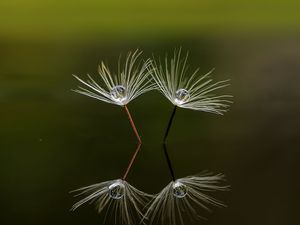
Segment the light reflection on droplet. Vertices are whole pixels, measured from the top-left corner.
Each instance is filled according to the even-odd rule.
[[[119,181],[114,182],[116,183],[111,184],[108,188],[108,192],[110,197],[114,199],[120,199],[124,196],[125,188],[124,184],[123,184]]]
[[[176,181],[173,185],[173,195],[178,198],[184,198],[187,194],[187,189],[186,185],[178,181]]]
[[[175,103],[179,105],[183,104],[189,100],[190,96],[189,92],[185,89],[178,89],[175,94]]]
[[[114,86],[110,92],[111,97],[114,101],[122,103],[127,99],[126,92],[126,90],[124,86],[120,85],[115,85],[117,86]]]

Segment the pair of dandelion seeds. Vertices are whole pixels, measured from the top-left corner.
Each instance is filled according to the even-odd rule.
[[[114,218],[116,224],[137,224],[144,223],[151,224],[155,223],[184,224],[184,216],[191,218],[202,218],[199,214],[199,209],[210,211],[210,206],[224,206],[223,203],[210,196],[209,192],[228,190],[228,186],[222,184],[225,177],[221,174],[214,175],[207,173],[176,179],[170,158],[168,154],[166,142],[177,108],[184,108],[223,115],[230,103],[230,95],[215,95],[214,91],[228,86],[228,81],[213,82],[210,76],[211,72],[201,76],[198,75],[198,69],[189,74],[187,65],[188,53],[183,58],[180,50],[174,52],[174,56],[170,60],[166,57],[164,63],[149,59],[141,60],[141,51],[128,52],[123,65],[119,59],[117,74],[112,74],[102,61],[99,67],[100,82],[96,82],[89,74],[86,81],[76,76],[74,77],[84,85],[75,91],[79,93],[101,101],[121,106],[125,111],[138,142],[137,148],[132,157],[124,174],[118,179],[95,184],[75,190],[77,196],[84,196],[81,200],[72,206],[72,211],[86,203],[95,203],[98,212]],[[129,184],[126,179],[140,150],[142,142],[127,105],[140,95],[153,90],[159,90],[174,106],[163,140],[163,149],[171,177],[171,182],[157,194],[148,194],[141,191]]]

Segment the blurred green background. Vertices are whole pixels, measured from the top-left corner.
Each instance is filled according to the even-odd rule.
[[[227,193],[218,193],[218,198],[226,202],[228,208],[215,210],[213,214],[203,215],[209,218],[193,224],[250,224],[278,225],[287,224],[298,224],[299,163],[300,103],[300,1],[241,1],[233,0],[223,1],[191,0],[181,1],[151,0],[110,1],[90,0],[83,1],[33,0],[1,0],[0,5],[0,192],[1,225],[14,224],[100,224],[104,215],[97,215],[92,206],[83,207],[75,212],[67,211],[76,200],[67,192],[82,186],[117,178],[122,174],[135,147],[136,143],[125,114],[119,107],[103,103],[71,92],[79,84],[70,74],[83,75],[87,73],[96,76],[98,63],[103,60],[114,67],[120,53],[137,48],[144,50],[144,56],[163,55],[180,46],[186,51],[190,51],[191,68],[199,67],[202,74],[216,67],[214,74],[216,80],[231,78],[231,86],[222,92],[233,94],[235,103],[224,117],[182,109],[178,110],[169,139],[169,150],[179,177],[195,174],[204,170],[225,173],[232,190]],[[135,187],[154,194],[162,189],[170,180],[160,143],[172,106],[164,97],[155,92],[141,96],[129,105],[144,142],[136,163],[128,179]]]

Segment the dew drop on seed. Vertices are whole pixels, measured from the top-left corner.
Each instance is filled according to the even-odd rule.
[[[119,181],[114,182],[116,183],[111,184],[108,188],[109,196],[114,199],[121,199],[124,195],[125,186]]]
[[[113,100],[121,103],[127,99],[126,94],[126,90],[124,86],[120,85],[115,85],[117,86],[114,86],[110,92],[111,97]]]
[[[176,181],[173,185],[173,195],[178,198],[184,198],[187,194],[187,189],[186,185],[185,185],[178,181]]]
[[[189,92],[185,89],[178,89],[175,94],[175,100],[176,104],[180,104],[179,105],[183,104],[189,100],[190,96]]]

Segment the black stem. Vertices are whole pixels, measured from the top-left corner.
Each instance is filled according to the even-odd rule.
[[[177,180],[175,178],[175,175],[171,162],[167,149],[166,143],[163,143],[163,147],[165,155],[169,169],[169,170],[173,181]]]
[[[177,106],[176,107],[175,105],[170,118],[168,124],[164,137],[163,142],[165,144],[170,130],[172,123],[173,120],[176,112]]]
[[[163,146],[164,152],[168,166],[171,176],[173,181],[175,181],[175,175],[170,158],[167,150],[167,146],[166,143],[169,132],[176,112],[177,106],[176,107],[175,105],[173,110],[167,126],[163,140]]]

